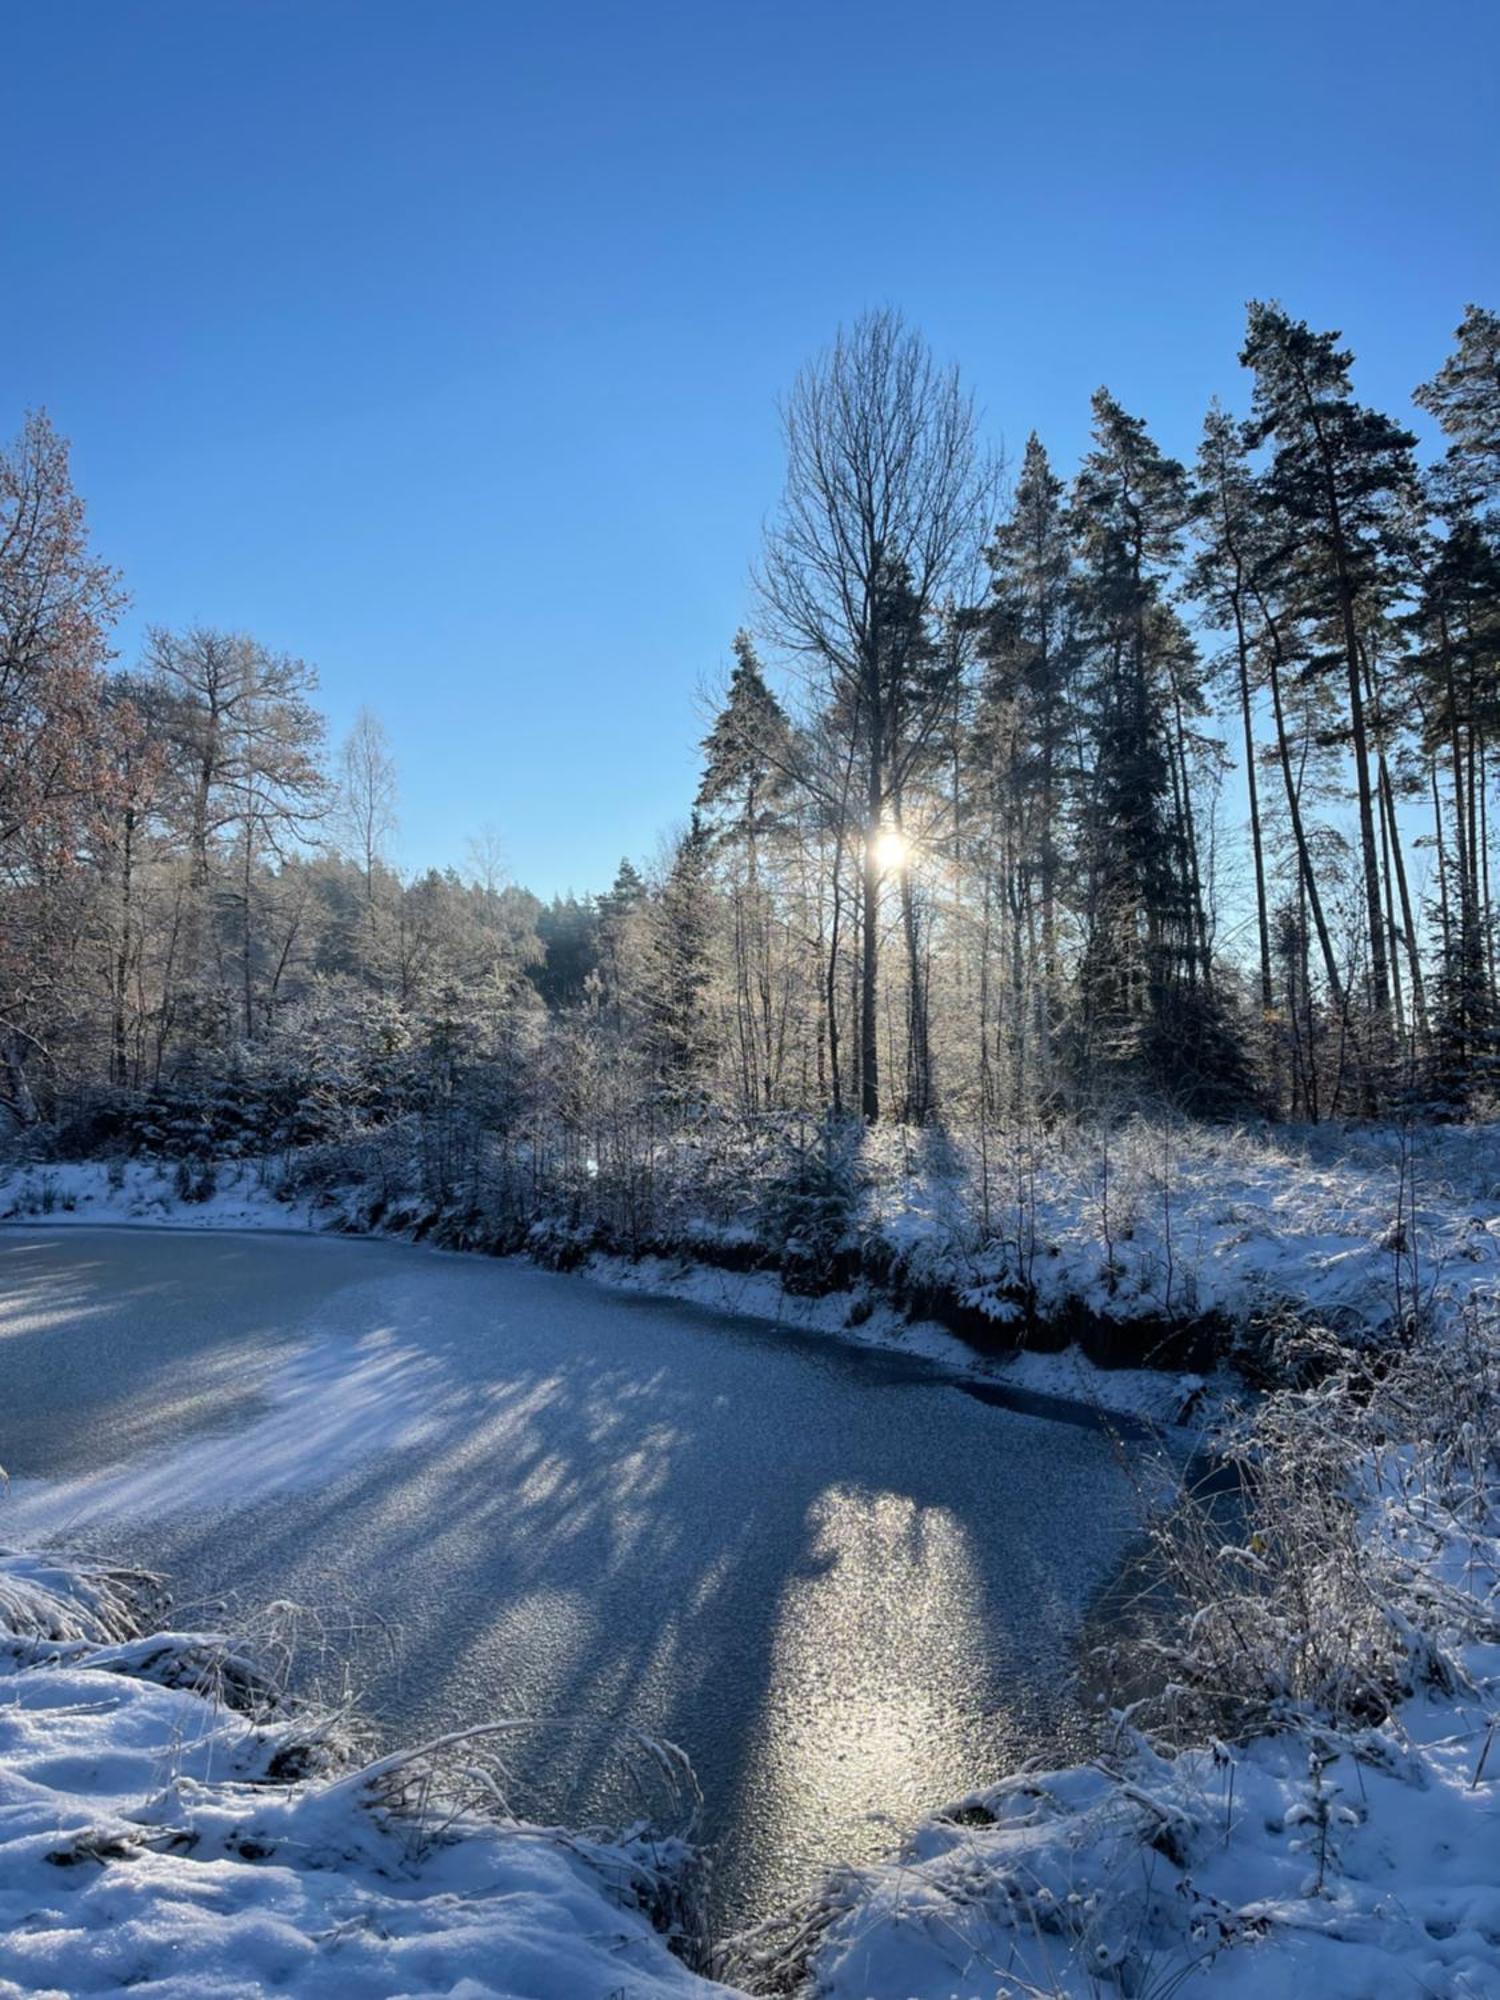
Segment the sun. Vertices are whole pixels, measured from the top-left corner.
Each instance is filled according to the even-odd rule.
[[[898,873],[908,865],[911,857],[911,845],[905,835],[896,827],[884,827],[874,837],[871,848],[872,856],[882,873]]]

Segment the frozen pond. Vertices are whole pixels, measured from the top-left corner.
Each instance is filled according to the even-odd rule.
[[[180,1607],[230,1595],[239,1607],[292,1597],[322,1611],[386,1742],[502,1715],[590,1717],[592,1726],[519,1746],[516,1803],[540,1814],[619,1810],[609,1732],[625,1722],[681,1743],[703,1783],[721,1923],[766,1914],[828,1865],[887,1852],[897,1826],[1031,1754],[1076,1744],[1081,1723],[1066,1686],[1071,1647],[1088,1602],[1118,1565],[1134,1520],[1129,1480],[1110,1439],[1088,1428],[996,1409],[914,1363],[723,1313],[619,1293],[527,1265],[344,1239],[67,1228],[0,1233],[0,1461],[12,1475],[0,1540],[76,1540],[167,1571]]]

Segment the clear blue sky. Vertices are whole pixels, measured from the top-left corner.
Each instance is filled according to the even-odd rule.
[[[992,438],[1015,451],[1033,425],[1070,466],[1101,380],[1186,456],[1211,393],[1243,398],[1236,355],[1245,298],[1268,294],[1353,342],[1366,397],[1397,407],[1441,358],[1466,300],[1500,305],[1500,9],[1490,0],[1272,4],[759,0],[582,4],[68,0],[32,7],[10,0],[3,36],[6,195],[0,229],[0,425],[43,402],[68,435],[101,550],[124,569],[134,600],[121,640],[128,661],[144,624],[200,620],[244,629],[316,662],[336,737],[364,699],[386,720],[401,764],[404,864],[461,859],[466,835],[492,822],[517,878],[541,890],[598,887],[684,813],[696,780],[700,687],[719,676],[750,602],[746,574],[781,479],[775,401],[803,359],[867,304],[897,303],[975,384]]]

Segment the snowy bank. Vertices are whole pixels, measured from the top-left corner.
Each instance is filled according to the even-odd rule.
[[[0,1221],[86,1226],[148,1226],[202,1229],[311,1229],[329,1225],[334,1216],[315,1217],[309,1203],[277,1192],[278,1177],[267,1163],[235,1162],[216,1168],[133,1158],[129,1160],[18,1164],[0,1173]]]
[[[647,1216],[624,1233],[592,1185],[566,1218],[545,1203],[517,1208],[516,1176],[438,1199],[404,1149],[311,1148],[258,1160],[121,1160],[16,1164],[0,1175],[0,1221],[212,1228],[330,1228],[532,1257],[609,1282],[925,1356],[949,1369],[1163,1423],[1201,1417],[1229,1384],[1203,1382],[1229,1362],[1260,1384],[1286,1378],[1283,1347],[1311,1325],[1356,1348],[1455,1324],[1500,1281],[1500,1127],[1325,1126],[1247,1130],[1142,1119],[1019,1135],[979,1156],[965,1143],[887,1132],[830,1143],[830,1157],[806,1151],[780,1179],[763,1157],[707,1158],[691,1139],[661,1149]]]
[[[504,1814],[482,1736],[348,1770],[294,1717],[280,1716],[254,1671],[222,1639],[138,1632],[142,1580],[94,1567],[0,1551],[0,1995],[81,1995],[144,1990],[160,2000],[247,2000],[276,1989],[340,1999],[437,1993],[536,2000],[672,2000],[725,1991],[691,1974],[652,1924],[670,1919],[684,1851],[678,1842],[591,1837],[519,1824]]]
[[[327,1228],[410,1237],[456,1248],[516,1251],[605,1279],[874,1344],[898,1346],[967,1373],[993,1373],[1020,1388],[1169,1420],[1197,1400],[1198,1380],[1229,1357],[1259,1380],[1276,1379],[1283,1331],[1315,1324],[1351,1346],[1405,1337],[1414,1324],[1451,1325],[1500,1281],[1500,1127],[1400,1128],[1396,1126],[1234,1129],[1139,1118],[1121,1125],[1017,1135],[977,1156],[972,1145],[885,1131],[784,1158],[713,1154],[692,1139],[664,1147],[653,1174],[650,1212],[622,1232],[607,1190],[590,1182],[565,1215],[514,1174],[442,1196],[424,1188],[415,1155],[395,1140],[208,1165],[188,1159],[17,1163],[0,1175],[0,1220],[212,1228]]]

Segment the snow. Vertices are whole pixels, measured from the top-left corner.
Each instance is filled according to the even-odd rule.
[[[306,1229],[318,1226],[306,1203],[278,1200],[264,1174],[245,1164],[217,1169],[212,1192],[202,1199],[183,1199],[175,1169],[146,1159],[114,1162],[90,1161],[18,1166],[0,1175],[0,1220],[59,1226],[163,1226],[198,1229]]]
[[[684,1257],[648,1256],[636,1259],[595,1254],[584,1267],[590,1280],[613,1289],[677,1299],[870,1347],[909,1353],[958,1378],[993,1381],[1027,1392],[1164,1424],[1177,1422],[1190,1402],[1200,1410],[1204,1378],[1147,1369],[1097,1367],[1075,1348],[1059,1354],[1020,1351],[996,1357],[980,1355],[956,1335],[931,1321],[915,1320],[866,1292],[807,1297],[787,1293],[774,1271],[734,1271]],[[304,1231],[343,1226],[346,1213],[336,1200],[317,1208],[305,1199],[284,1201],[254,1167],[241,1164],[218,1169],[214,1194],[202,1201],[183,1201],[172,1169],[142,1160],[107,1165],[95,1161],[15,1169],[0,1178],[0,1221],[47,1225]],[[713,1232],[725,1241],[754,1242],[750,1231]],[[1230,1392],[1226,1379],[1215,1382],[1216,1400]]]
[[[532,1264],[335,1235],[241,1235],[71,1228],[0,1235],[0,1457],[11,1462],[0,1537],[39,1545],[65,1539],[169,1574],[184,1618],[259,1629],[259,1608],[278,1599],[306,1607],[297,1685],[354,1689],[386,1748],[491,1716],[576,1717],[585,1726],[552,1757],[530,1740],[516,1752],[517,1798],[531,1817],[610,1821],[635,1807],[613,1747],[617,1725],[630,1722],[689,1751],[706,1797],[704,1837],[714,1843],[713,1917],[728,1927],[784,1905],[838,1861],[878,1859],[899,1827],[1044,1745],[1056,1762],[1086,1741],[1088,1714],[1067,1685],[1072,1648],[1096,1595],[1116,1572],[1135,1531],[1134,1459],[1092,1425],[1037,1423],[892,1358],[606,1289]],[[1065,1549],[1051,1543],[1060,1488],[1078,1509]]]
[[[640,1907],[680,1856],[636,1838],[616,1842],[466,1815],[448,1821],[433,1798],[423,1811],[401,1810],[393,1789],[406,1772],[399,1760],[278,1783],[275,1759],[296,1736],[292,1726],[250,1719],[190,1686],[162,1685],[146,1664],[215,1642],[170,1640],[134,1649],[113,1643],[113,1626],[91,1614],[91,1573],[0,1551],[0,1611],[7,1584],[26,1589],[33,1613],[49,1595],[51,1616],[0,1618],[0,1996],[147,1993],[155,2000],[242,2000],[276,1990],[340,1999],[430,1993],[537,2000],[682,2000],[721,1992],[675,1959]],[[26,1635],[64,1625],[92,1636],[60,1640]]]
[[[909,1842],[900,1860],[858,1885],[817,1952],[818,1993],[830,2000],[992,2000],[996,1992],[1078,1996],[1176,1989],[1143,1982],[1181,1980],[1228,2000],[1270,2000],[1314,1994],[1328,2000],[1395,1994],[1500,1995],[1500,1810],[1495,1783],[1472,1785],[1491,1714],[1479,1699],[1407,1703],[1396,1726],[1362,1740],[1356,1755],[1331,1743],[1314,1781],[1306,1735],[1291,1734],[1164,1759],[1138,1745],[1121,1764],[1022,1776],[968,1804],[968,1817],[993,1816],[986,1826],[933,1819]]]
[[[918,1274],[966,1276],[966,1298],[1002,1320],[1014,1310],[1006,1294],[1017,1283],[1030,1282],[1043,1315],[1075,1304],[1118,1322],[1141,1316],[1218,1314],[1241,1325],[1255,1314],[1288,1306],[1347,1335],[1376,1335],[1416,1307],[1437,1320],[1451,1320],[1500,1278],[1500,1128],[1490,1123],[1461,1127],[1336,1126],[1235,1129],[1139,1119],[1108,1132],[1079,1130],[1044,1135],[991,1170],[988,1229],[975,1229],[973,1164],[957,1179],[886,1170],[878,1178],[866,1224],[909,1255]]]

